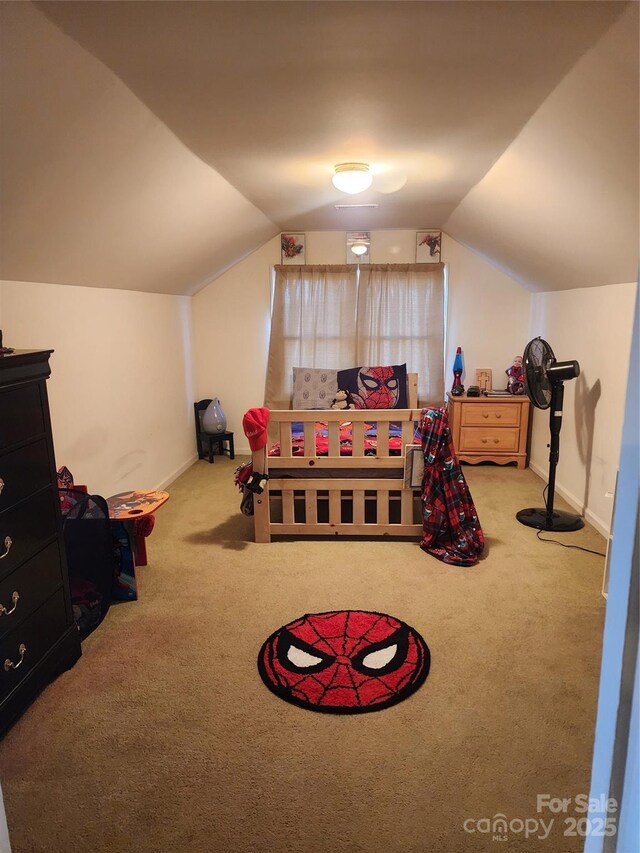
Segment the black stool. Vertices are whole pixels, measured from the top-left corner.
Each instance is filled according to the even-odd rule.
[[[202,415],[212,401],[210,398],[194,403],[194,410],[197,450],[199,459],[205,458],[205,447],[209,463],[213,463],[214,448],[217,444],[221,456],[227,449],[231,460],[235,459],[233,432],[227,431],[214,434],[205,432],[202,427]],[[225,449],[225,443],[229,446]]]

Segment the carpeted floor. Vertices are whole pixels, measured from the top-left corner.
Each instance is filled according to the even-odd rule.
[[[149,565],[139,570],[140,601],[113,606],[105,622],[83,645],[83,657],[74,668],[48,687],[0,743],[0,771],[14,853],[397,853],[452,853],[480,850],[565,852],[582,850],[582,838],[564,836],[566,814],[556,815],[549,838],[525,837],[517,820],[555,817],[536,813],[536,796],[571,797],[588,792],[605,601],[600,597],[603,558],[541,542],[513,517],[518,508],[541,504],[542,481],[529,470],[483,466],[464,468],[487,540],[486,555],[476,568],[450,567],[423,553],[415,542],[326,540],[253,544],[252,520],[241,515],[232,475],[237,462],[217,457],[214,465],[199,461],[170,487],[171,499],[156,515],[156,528],[148,541]],[[430,645],[433,666],[425,685],[406,701],[378,713],[353,716],[319,715],[285,703],[267,690],[257,673],[256,656],[265,638],[280,626],[305,613],[350,608],[387,612],[415,627]],[[500,813],[514,823],[501,844],[478,821]],[[590,527],[560,539],[604,551],[604,540]]]

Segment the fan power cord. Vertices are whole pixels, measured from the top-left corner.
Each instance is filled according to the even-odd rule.
[[[553,539],[543,538],[539,535],[544,531],[538,530],[536,534],[538,539],[542,542],[552,543],[560,545],[566,548],[570,548],[579,550],[604,557],[606,557],[605,553],[597,551],[580,546],[574,545],[570,545],[563,543],[558,540]]]
[[[604,557],[606,557],[606,553],[590,549],[580,546],[567,544],[554,539],[544,538],[541,537],[542,530],[538,530],[536,534],[538,541],[556,544],[566,548],[570,548],[580,550],[589,553]],[[546,495],[548,488],[548,483],[543,491],[543,502],[546,507]]]

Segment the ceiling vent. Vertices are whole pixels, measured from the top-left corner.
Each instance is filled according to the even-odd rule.
[[[366,204],[362,203],[360,204],[338,204],[334,205],[336,210],[348,209],[365,208],[375,209],[379,207],[379,204],[373,203]]]

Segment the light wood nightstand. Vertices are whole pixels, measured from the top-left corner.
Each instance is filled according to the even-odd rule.
[[[528,397],[524,395],[503,397],[453,397],[448,394],[448,413],[453,440],[458,460],[470,463],[488,461],[503,465],[515,461],[518,468],[525,468],[527,464],[527,445],[530,404]]]

